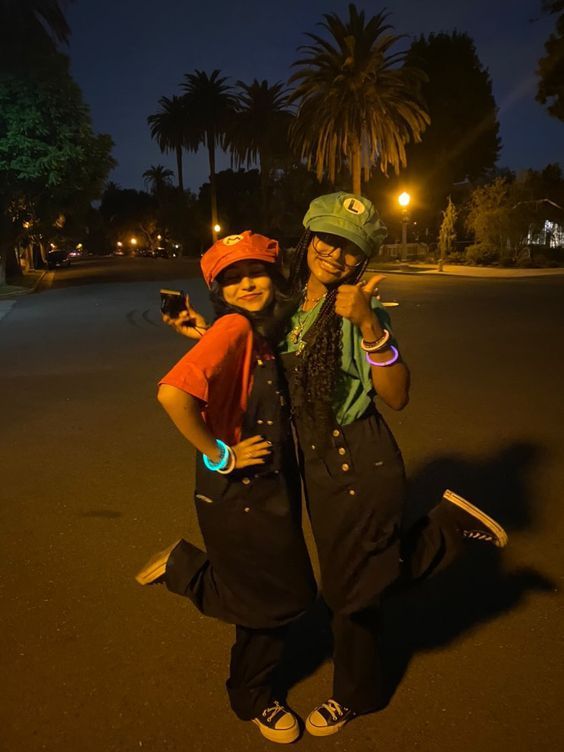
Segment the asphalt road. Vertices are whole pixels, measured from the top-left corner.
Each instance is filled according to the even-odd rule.
[[[141,589],[132,577],[147,556],[182,535],[200,542],[191,506],[193,457],[154,399],[156,381],[183,352],[187,343],[159,323],[159,286],[188,287],[197,305],[204,306],[205,292],[193,264],[151,259],[87,260],[45,278],[43,291],[18,299],[0,322],[0,454],[2,458],[0,547],[4,563],[0,584],[1,664],[0,749],[12,752],[226,751],[273,749],[252,724],[242,724],[231,715],[223,686],[233,629],[200,616],[190,604],[158,587]],[[335,737],[320,740],[305,736],[297,743],[303,750],[414,752],[534,752],[562,748],[562,556],[564,465],[564,353],[562,348],[564,285],[560,279],[488,280],[391,275],[382,283],[382,298],[401,303],[392,313],[395,329],[413,373],[412,401],[403,413],[385,413],[404,451],[411,477],[413,514],[450,486],[496,514],[510,533],[510,546],[501,553],[477,548],[445,575],[387,604],[384,641],[392,695],[386,710],[354,721]],[[330,664],[321,660],[328,636],[322,608],[313,612],[295,634],[287,664],[295,680],[288,701],[302,716],[330,694]]]

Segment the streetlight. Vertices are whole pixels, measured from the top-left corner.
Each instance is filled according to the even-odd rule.
[[[218,234],[221,230],[222,229],[220,225],[217,222],[215,225],[214,223],[212,230],[213,228],[214,233]]]
[[[409,219],[408,212],[408,208],[411,198],[410,194],[404,191],[398,197],[398,202],[402,209],[402,249],[401,254],[403,262],[407,260],[407,228]]]

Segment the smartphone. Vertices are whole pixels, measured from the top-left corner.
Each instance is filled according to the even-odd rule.
[[[161,302],[161,306],[160,306],[162,314],[166,315],[174,319],[178,317],[182,310],[187,310],[188,302],[188,295],[182,290],[160,289]]]

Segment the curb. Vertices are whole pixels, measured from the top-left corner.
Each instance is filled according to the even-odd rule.
[[[18,297],[29,294],[35,293],[40,284],[45,276],[49,270],[43,270],[36,280],[32,287],[24,287],[14,286],[15,289],[7,292],[0,292],[0,299],[9,299],[13,297]]]
[[[420,276],[420,275],[456,278],[465,278],[499,280],[538,279],[544,279],[552,277],[560,277],[564,276],[564,268],[560,268],[548,271],[532,269],[519,271],[519,273],[513,273],[509,270],[503,270],[496,268],[496,271],[483,271],[475,272],[470,270],[453,272],[449,271],[440,271],[435,268],[425,268],[393,269],[381,267],[375,267],[369,266],[366,272],[375,273],[380,273],[386,275],[401,275]]]

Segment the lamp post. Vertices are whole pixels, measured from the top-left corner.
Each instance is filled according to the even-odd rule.
[[[407,228],[409,219],[408,212],[408,208],[411,198],[410,194],[404,191],[398,197],[398,202],[402,209],[402,242],[401,257],[403,261],[407,261]]]

